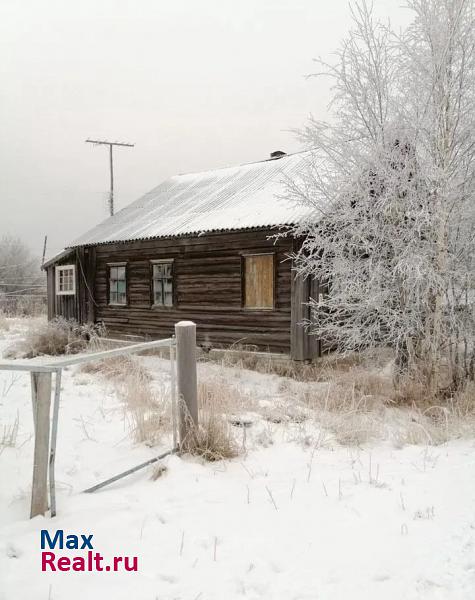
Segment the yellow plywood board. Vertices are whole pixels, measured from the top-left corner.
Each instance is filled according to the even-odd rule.
[[[254,255],[254,256],[245,256],[245,308],[270,309],[274,308],[274,255]]]

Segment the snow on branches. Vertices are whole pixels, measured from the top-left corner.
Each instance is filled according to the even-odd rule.
[[[304,238],[303,246],[294,258],[296,270],[328,284],[329,293],[312,300],[313,316],[310,325],[313,333],[344,351],[386,345],[395,348],[399,368],[417,370],[433,390],[474,377],[475,222],[475,28],[473,0],[410,0],[407,7],[415,14],[412,24],[398,36],[387,25],[375,21],[371,10],[364,2],[352,8],[354,26],[337,52],[335,65],[320,62],[323,72],[333,79],[332,122],[325,123],[312,119],[299,134],[305,144],[314,149],[306,172],[288,183],[288,197],[314,207],[314,218],[294,228],[293,234]]]

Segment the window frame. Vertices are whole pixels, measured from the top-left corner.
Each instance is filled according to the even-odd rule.
[[[150,259],[150,305],[152,309],[157,310],[168,310],[176,307],[176,293],[175,260],[174,258],[164,258],[160,259]],[[154,275],[154,266],[158,264],[171,264],[172,299],[172,303],[168,305],[169,304],[159,304],[155,303],[155,293],[154,284],[155,280]]]
[[[276,252],[249,252],[241,254],[241,309],[245,311],[256,312],[264,312],[275,311],[277,308],[277,269]],[[258,256],[272,256],[272,272],[273,276],[272,297],[272,307],[247,307],[245,303],[246,301],[246,258],[255,257]]]
[[[56,265],[55,270],[55,296],[69,296],[76,295],[76,264],[68,264],[66,265]],[[60,290],[60,273],[64,271],[68,271],[72,269],[72,290]]]
[[[121,262],[115,262],[107,263],[107,302],[108,306],[117,307],[128,307],[129,303],[129,297],[128,274],[128,263],[123,261]],[[125,303],[111,302],[111,292],[110,288],[111,274],[111,268],[115,268],[117,267],[124,267],[125,291]]]

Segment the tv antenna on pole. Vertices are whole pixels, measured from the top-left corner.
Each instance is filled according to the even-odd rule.
[[[95,145],[105,145],[109,146],[110,166],[110,184],[109,207],[111,217],[114,213],[114,191],[113,168],[113,146],[134,147],[134,144],[125,143],[121,142],[113,142],[102,140],[95,140],[87,139],[85,143],[91,143]]]

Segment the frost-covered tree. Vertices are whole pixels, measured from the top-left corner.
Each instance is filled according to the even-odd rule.
[[[312,206],[313,217],[292,232],[305,240],[301,250],[295,257],[296,270],[328,284],[328,293],[312,300],[311,330],[318,336],[344,351],[388,345],[395,348],[397,371],[408,371],[423,378],[432,392],[459,385],[466,379],[475,377],[474,325],[475,283],[475,29],[473,0],[409,0],[406,7],[414,13],[413,23],[401,34],[395,34],[388,25],[375,21],[371,9],[363,2],[352,7],[353,27],[337,52],[335,64],[319,62],[322,73],[333,77],[331,112],[329,123],[311,119],[299,135],[307,147],[313,148],[306,172],[288,183],[288,193],[295,201]]]

